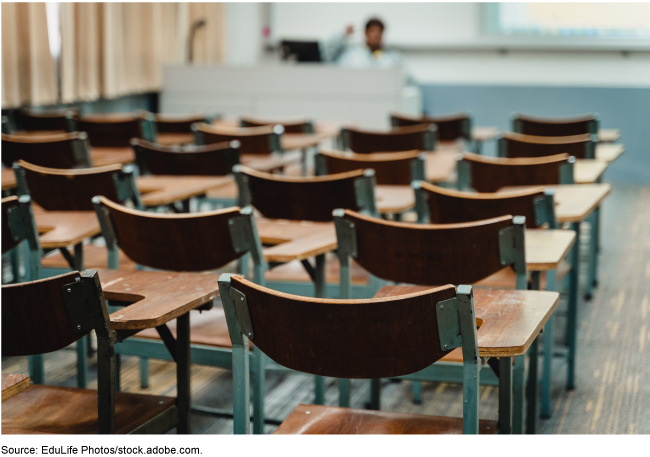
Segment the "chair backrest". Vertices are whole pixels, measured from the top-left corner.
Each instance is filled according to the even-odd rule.
[[[64,130],[68,130],[68,117],[75,118],[79,116],[80,112],[79,108],[70,108],[51,110],[34,110],[27,108],[20,109],[21,127],[22,130],[31,131]]]
[[[537,228],[545,224],[552,229],[557,228],[554,203],[554,193],[553,189],[536,188],[499,193],[473,193],[444,188],[421,181],[413,183],[416,196],[416,206],[419,221],[424,223],[443,224],[450,224],[477,221],[513,214],[526,217],[526,228]]]
[[[96,195],[106,195],[116,201],[124,202],[131,201],[136,208],[140,206],[139,194],[135,182],[135,166],[110,165],[102,167],[81,169],[58,169],[41,167],[22,161],[14,164],[19,195],[30,195],[35,202],[46,210],[55,211],[90,211],[94,209],[92,198]]]
[[[2,286],[2,356],[26,356],[46,353],[59,350],[86,336],[91,330],[95,330],[99,336],[107,335],[111,330],[107,309],[97,272],[92,270],[85,270],[82,275],[76,271],[38,281]]]
[[[195,144],[200,145],[228,142],[235,140],[240,141],[240,154],[268,154],[277,151],[282,153],[281,136],[285,129],[281,125],[258,127],[243,128],[216,126],[210,125],[203,123],[198,123],[191,126],[195,136]]]
[[[414,116],[398,112],[392,112],[390,118],[392,127],[404,127],[423,124],[434,124],[437,128],[437,137],[438,141],[453,141],[462,138],[467,140],[471,140],[472,117],[469,113],[463,113],[441,116],[434,116],[428,115],[418,116]]]
[[[498,149],[500,157],[516,158],[521,157],[542,157],[566,153],[578,159],[593,159],[595,155],[595,142],[592,134],[586,134],[562,137],[551,137],[535,136],[509,132],[503,132],[498,141]]]
[[[458,182],[459,190],[468,190],[472,188],[479,192],[495,192],[502,187],[515,186],[530,186],[564,184],[573,184],[573,166],[575,158],[566,154],[560,154],[552,156],[536,158],[501,158],[487,157],[469,153],[465,153],[459,157],[458,170],[459,177]]]
[[[519,114],[521,113],[517,113],[512,116],[512,128],[514,132],[530,135],[539,136],[568,136],[584,134],[588,133],[593,135],[598,133],[599,125],[599,120],[596,114],[588,114],[571,117],[561,118],[548,118]]]
[[[135,210],[118,204],[104,197],[97,196],[93,201],[108,249],[112,251],[116,262],[117,254],[117,246],[131,259],[138,264],[157,269],[179,271],[201,271],[218,269],[250,251],[257,269],[265,265],[251,209],[241,210],[237,207],[198,213],[169,214],[157,213]],[[256,280],[263,281],[263,274],[255,273]],[[109,268],[117,268],[109,256]]]
[[[95,114],[82,116],[77,119],[70,119],[69,123],[75,130],[87,132],[89,140],[91,146],[102,147],[129,147],[131,138],[139,138],[141,135],[140,121],[136,115],[132,113],[112,113],[108,114]]]
[[[191,145],[179,146],[166,146],[149,142],[141,139],[134,138],[130,141],[135,152],[138,165],[143,174],[164,175],[187,175],[224,176],[230,174],[233,166],[239,163],[239,142],[235,140],[230,142],[218,143],[202,146]]]
[[[144,127],[143,132],[147,128],[153,128],[155,133],[192,133],[191,125],[195,123],[203,123],[210,124],[215,116],[210,116],[205,113],[179,114],[163,114],[150,112],[142,110],[137,113],[142,123],[150,123],[150,127]]]
[[[422,124],[413,126],[397,128],[390,131],[379,132],[348,127],[343,128],[341,133],[344,149],[349,149],[354,152],[364,154],[378,152],[398,152],[412,150],[434,150],[436,142],[436,126]]]
[[[250,425],[249,366],[248,339],[252,340],[256,347],[282,366],[306,373],[341,378],[366,379],[400,376],[417,372],[438,361],[454,347],[462,346],[464,360],[463,429],[464,433],[478,433],[478,371],[480,367],[472,287],[460,285],[457,290],[449,285],[420,292],[387,298],[351,300],[317,299],[286,294],[258,286],[238,276],[223,274],[219,280],[219,287],[233,348],[234,418],[234,433],[248,433]]]
[[[339,210],[334,213],[337,236],[339,260],[341,264],[341,298],[349,298],[349,266],[351,258],[372,274],[384,280],[422,285],[461,284],[471,284],[481,280],[507,266],[513,266],[517,274],[517,288],[526,288],[526,269],[524,241],[525,218],[521,216],[514,217],[510,215],[479,221],[454,224],[423,224],[396,222],[370,217],[348,210]]]
[[[13,163],[19,160],[23,160],[40,166],[56,168],[75,168],[92,166],[88,138],[85,132],[73,132],[52,135],[34,136],[23,136],[2,134],[2,161],[5,166],[11,167]]]
[[[239,203],[241,207],[251,205],[261,212],[266,218],[324,222],[333,220],[332,211],[337,208],[348,208],[372,214],[376,213],[374,193],[374,170],[360,170],[332,175],[313,177],[294,177],[273,175],[246,167],[237,164],[233,169],[239,192]]]
[[[381,185],[408,185],[414,180],[425,180],[425,167],[426,153],[414,151],[362,154],[324,149],[320,149],[315,157],[316,175],[322,175],[343,173],[361,169],[375,169],[376,184]]]
[[[240,121],[241,127],[257,127],[278,125],[282,125],[285,133],[313,133],[315,132],[312,120],[304,117],[297,118],[275,119],[274,120],[270,119],[260,118],[252,116],[241,116]]]

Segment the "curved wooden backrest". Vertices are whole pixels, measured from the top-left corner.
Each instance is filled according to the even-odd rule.
[[[130,209],[101,196],[100,201],[109,214],[113,231],[120,249],[131,259],[138,264],[157,269],[177,271],[202,271],[220,268],[241,256],[244,252],[236,253],[231,240],[229,222],[241,215],[239,207],[234,207],[208,212],[176,214],[155,213]]]
[[[209,123],[209,118],[205,113],[179,114],[169,114],[151,113],[146,111],[140,112],[140,117],[145,118],[149,115],[152,115],[156,126],[157,133],[192,133],[191,125],[195,123]]]
[[[1,250],[3,255],[19,245],[23,238],[16,234],[12,232],[9,222],[9,210],[15,208],[19,208],[19,200],[17,196],[11,196],[2,199],[2,221]],[[14,235],[18,236],[18,239],[14,239]]]
[[[241,127],[257,127],[279,125],[283,125],[285,133],[314,133],[314,128],[313,123],[310,119],[302,117],[296,118],[274,119],[276,120],[255,117],[253,116],[241,116],[240,120],[241,124]]]
[[[406,375],[420,370],[434,363],[448,352],[441,349],[435,305],[439,302],[456,297],[455,287],[449,285],[416,293],[388,298],[353,300],[320,299],[297,296],[271,290],[257,285],[238,276],[231,276],[231,287],[245,295],[254,334],[253,343],[273,360],[283,366],[310,374],[343,378],[379,378]]]
[[[416,150],[412,151],[364,154],[324,149],[320,149],[316,160],[322,161],[322,165],[328,174],[332,174],[343,173],[361,169],[375,169],[376,184],[380,185],[410,185],[412,178],[412,164],[413,160],[418,160],[420,152]]]
[[[105,195],[116,201],[121,201],[116,184],[116,177],[122,174],[122,165],[111,165],[102,167],[81,169],[58,169],[41,167],[22,161],[18,162],[24,174],[31,197],[35,202],[46,210],[53,211],[93,211],[92,198],[97,195]]]
[[[588,114],[571,117],[561,118],[545,118],[520,114],[516,114],[513,120],[513,130],[518,133],[539,136],[568,136],[586,134],[584,133],[596,134],[598,129],[598,122],[597,117],[593,114]]]
[[[394,222],[366,216],[346,209],[344,219],[354,225],[356,244],[356,253],[353,257],[364,268],[377,277],[391,281],[422,285],[459,284],[471,284],[485,278],[503,268],[499,245],[499,232],[513,225],[513,217],[509,215],[486,220],[466,223],[437,225]]]
[[[569,163],[570,158],[569,154],[560,154],[552,156],[537,158],[498,158],[482,156],[470,153],[464,153],[462,160],[470,165],[471,186],[478,192],[495,192],[502,187],[532,185],[551,185],[560,184],[560,168]]]
[[[193,126],[197,139],[196,144],[210,144],[228,142],[235,140],[240,141],[240,154],[269,154],[277,150],[281,150],[278,137],[284,132],[282,126],[271,126],[240,128],[232,127],[214,126],[203,123],[198,123]]]
[[[342,130],[342,134],[347,147],[352,151],[356,153],[393,152],[398,152],[412,150],[433,150],[435,143],[435,127],[422,124],[413,126],[397,128],[390,131],[380,132],[347,127]]]
[[[73,132],[60,134],[37,136],[2,135],[2,163],[10,168],[15,161],[22,160],[45,167],[60,168],[73,168],[90,165],[90,150],[85,132]]]
[[[56,110],[33,110],[26,108],[20,110],[22,130],[31,131],[64,130],[68,130],[68,117],[78,117],[80,113],[79,108],[68,108]]]
[[[434,124],[437,128],[437,137],[439,141],[453,141],[460,138],[471,139],[471,115],[467,113],[463,113],[441,116],[414,116],[397,112],[395,112],[390,115],[392,127],[402,127],[425,124]]]
[[[545,196],[543,188],[537,188],[500,193],[472,193],[443,188],[421,181],[421,188],[427,195],[430,222],[434,224],[450,224],[477,221],[508,215],[515,215],[526,216],[526,228],[535,228],[539,226],[536,215],[535,201]]]
[[[86,115],[81,117],[75,121],[76,129],[87,132],[91,146],[104,147],[129,147],[131,138],[137,138],[141,137],[140,121],[133,113],[112,113],[110,114],[100,114]]]
[[[273,175],[246,167],[240,166],[242,177],[246,180],[250,194],[250,203],[267,218],[296,220],[319,221],[333,221],[332,211],[337,208],[348,208],[361,211],[361,206],[357,200],[355,187],[356,181],[364,176],[364,169],[340,174],[315,177],[294,177]]]
[[[80,276],[79,272],[75,271],[43,280],[2,286],[2,356],[24,356],[51,352],[64,348],[86,335],[88,331],[77,333],[73,331],[72,325],[63,296],[67,291],[62,289],[64,285],[74,283]]]
[[[155,175],[187,175],[222,176],[230,174],[233,166],[239,163],[239,141],[218,143],[202,146],[191,145],[183,146],[166,146],[149,142],[141,139],[132,139],[131,143],[135,151],[141,171]]]
[[[592,138],[591,134],[586,134],[561,137],[549,137],[528,135],[510,132],[504,132],[500,140],[501,144],[500,146],[505,153],[505,157],[513,158],[522,157],[542,157],[566,153],[578,159],[583,159],[588,158],[588,149],[592,142]]]

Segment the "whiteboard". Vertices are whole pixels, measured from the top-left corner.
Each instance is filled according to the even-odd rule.
[[[273,42],[285,39],[312,40],[324,40],[342,32],[349,23],[355,26],[354,40],[362,42],[366,21],[372,17],[379,17],[386,25],[384,40],[387,45],[429,45],[444,42],[476,40],[479,32],[480,4],[476,3],[299,3],[270,3],[270,35]]]

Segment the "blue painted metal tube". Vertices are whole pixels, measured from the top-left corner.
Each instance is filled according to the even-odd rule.
[[[513,359],[510,357],[499,357],[499,432],[502,434],[512,434],[512,428],[513,404],[512,398],[513,392],[513,369],[512,365]]]
[[[555,313],[552,314],[544,327],[543,340],[544,349],[543,370],[541,396],[541,416],[547,418],[551,417],[550,399],[550,395],[552,375],[552,365],[554,349],[554,331]],[[556,291],[557,287],[556,282],[556,270],[547,271],[547,291]]]
[[[525,382],[524,375],[524,361],[525,355],[524,355],[514,357],[515,363],[513,373],[513,423],[512,428],[513,434],[523,434],[524,430],[524,393],[525,389],[524,386]]]
[[[577,328],[579,292],[580,246],[580,222],[576,222],[571,225],[576,234],[576,240],[571,255],[572,270],[571,270],[568,302],[567,327],[567,338],[569,347],[567,377],[567,388],[572,389],[575,387],[575,364],[577,345]]]
[[[77,364],[77,388],[86,388],[87,386],[87,344],[87,337],[83,337],[76,342]]]

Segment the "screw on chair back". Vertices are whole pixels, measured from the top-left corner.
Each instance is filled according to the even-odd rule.
[[[143,174],[164,175],[209,176],[224,176],[230,174],[233,166],[239,163],[239,142],[235,140],[228,142],[218,143],[201,146],[192,145],[176,146],[167,146],[153,143],[140,139],[135,138],[130,141],[135,152],[139,168]]]
[[[78,117],[80,113],[80,108],[70,108],[50,110],[34,110],[27,108],[22,108],[20,111],[21,129],[28,131],[68,130],[68,118],[74,118]]]
[[[237,164],[233,169],[239,192],[239,203],[241,207],[251,205],[261,212],[266,218],[325,222],[333,220],[332,211],[337,208],[347,208],[372,214],[376,213],[374,190],[374,170],[359,170],[332,175],[313,177],[294,177],[273,175],[242,166]]]
[[[315,157],[316,175],[322,175],[343,173],[361,169],[374,169],[376,182],[380,185],[408,185],[414,180],[425,180],[425,166],[426,154],[416,150],[412,151],[380,153],[363,154],[325,149],[320,149]]]
[[[552,156],[535,158],[499,158],[482,156],[466,152],[459,156],[458,171],[458,184],[459,190],[468,190],[472,188],[479,192],[495,192],[502,187],[517,186],[528,186],[570,184],[574,183],[573,172],[573,166],[575,162],[575,158],[566,154],[560,154]]]
[[[441,116],[433,116],[429,115],[419,116],[414,116],[403,113],[393,112],[390,117],[392,127],[403,127],[424,124],[429,125],[434,124],[437,128],[437,137],[438,141],[454,141],[462,138],[466,140],[471,140],[472,116],[468,113],[463,113]]]
[[[249,127],[243,128],[218,126],[210,125],[203,123],[195,123],[192,127],[195,137],[195,144],[200,145],[228,142],[235,140],[240,141],[240,154],[269,154],[275,152],[282,152],[281,137],[284,132],[284,128],[280,125],[257,127]]]
[[[478,370],[480,366],[472,291],[470,286],[459,286],[458,291],[450,285],[411,294],[387,298],[352,300],[318,299],[285,294],[256,285],[238,276],[223,274],[218,282],[233,348],[233,362],[235,433],[247,433],[249,428],[248,339],[252,340],[256,347],[280,365],[299,371],[316,375],[343,378],[367,379],[399,376],[414,373],[436,362],[452,349],[446,339],[453,337],[456,343],[454,347],[462,345],[466,363],[464,368],[468,384],[464,386],[464,431],[475,434],[478,429]],[[444,303],[454,320],[450,325],[446,323]],[[475,389],[470,385],[475,381]]]
[[[94,197],[93,202],[109,252],[109,268],[117,268],[117,246],[135,263],[151,268],[175,271],[201,271],[218,269],[250,251],[256,267],[255,278],[263,279],[263,274],[258,274],[265,265],[261,247],[251,208],[241,210],[237,207],[198,213],[169,214],[148,212],[132,209],[118,204],[104,197]]]
[[[524,239],[525,218],[521,216],[514,217],[509,215],[474,222],[434,225],[396,222],[370,217],[348,210],[337,209],[334,213],[341,278],[340,283],[341,298],[348,298],[350,293],[350,257],[370,273],[384,280],[420,285],[471,284],[480,281],[507,266],[512,266],[517,275],[517,288],[526,289],[526,269]]]
[[[38,230],[35,223],[33,212],[31,204],[31,199],[29,195],[24,195],[19,197],[13,196],[2,199],[2,245],[1,247],[3,255],[16,248],[20,245],[23,240],[27,240],[29,256],[27,260],[26,271],[27,280],[35,280],[41,278],[41,263],[42,251],[40,243]],[[18,265],[14,265],[14,275],[18,275],[17,270]]]
[[[241,127],[256,127],[280,125],[284,128],[284,133],[314,133],[315,131],[312,120],[303,117],[297,118],[275,119],[276,120],[254,117],[256,116],[241,116],[240,121]]]
[[[141,136],[140,120],[134,113],[112,113],[110,114],[96,114],[81,116],[77,119],[69,118],[69,131],[83,131],[87,133],[89,140],[91,146],[102,147],[129,147],[131,138],[137,138]]]
[[[541,136],[568,136],[586,134],[590,134],[594,135],[598,133],[599,125],[599,120],[597,114],[588,114],[571,117],[561,118],[546,118],[515,113],[512,117],[512,128],[514,132],[528,135]]]
[[[498,140],[498,149],[500,157],[516,158],[519,157],[543,157],[565,153],[578,159],[593,159],[595,155],[595,145],[598,139],[594,140],[594,135],[586,134],[562,137],[553,137],[535,136],[509,132],[504,132]]]
[[[416,207],[419,222],[438,224],[450,224],[477,221],[512,214],[525,216],[527,228],[537,228],[545,224],[552,229],[557,228],[557,222],[555,216],[554,193],[553,189],[536,188],[498,193],[473,193],[444,188],[421,181],[412,183],[416,197]]]
[[[41,167],[22,161],[14,164],[19,195],[30,195],[35,202],[46,210],[53,211],[90,211],[94,209],[92,198],[96,195],[101,194],[106,195],[116,201],[123,202],[130,201],[134,206],[139,207],[140,203],[139,193],[135,184],[135,166],[110,165],[102,167],[78,169],[60,169]]]
[[[106,306],[96,271],[86,270],[83,275],[76,271],[46,279],[12,285],[2,286],[2,356],[26,356],[52,352],[62,349],[85,336],[92,330],[107,333],[111,329]]]
[[[59,168],[76,168],[92,166],[90,155],[90,146],[85,132],[73,132],[50,135],[36,136],[7,135],[2,133],[2,161],[5,166],[11,167],[14,162],[21,160],[44,167]]]
[[[413,126],[396,128],[390,131],[382,131],[384,132],[366,130],[350,127],[346,127],[341,130],[341,135],[343,142],[343,148],[348,149],[356,153],[365,154],[379,152],[398,152],[412,150],[434,150],[436,142],[436,126],[422,124]]]

